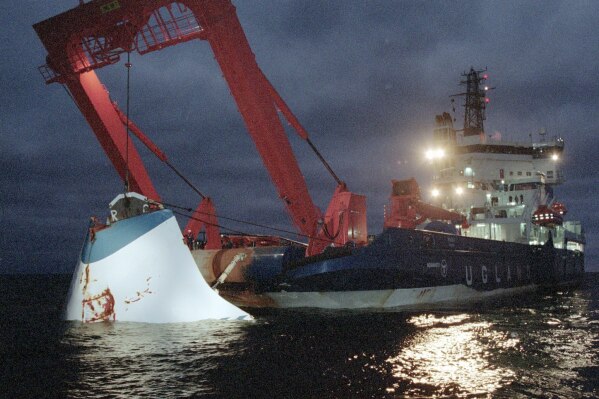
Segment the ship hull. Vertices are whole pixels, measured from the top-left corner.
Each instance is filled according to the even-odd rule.
[[[212,256],[196,256],[196,261],[205,278],[209,281],[217,277],[223,266],[217,264],[219,260],[231,258],[235,252],[246,251],[246,261],[237,268],[235,276],[220,286],[220,294],[235,305],[247,308],[312,308],[335,309],[413,309],[461,307],[491,298],[521,294],[543,287],[555,287],[565,284],[575,284],[582,279],[584,271],[584,259],[581,253],[554,248],[551,242],[538,246],[479,239],[434,232],[400,229],[388,229],[365,248],[333,248],[316,257],[304,258],[301,248],[286,247],[224,250],[215,252]]]
[[[273,305],[267,307],[288,308],[316,308],[340,310],[345,309],[415,310],[460,308],[479,303],[488,299],[524,294],[536,290],[537,286],[533,284],[511,288],[503,288],[487,291],[478,291],[461,284],[445,286],[398,289],[356,291],[281,292],[263,294],[268,298],[265,302]]]
[[[188,322],[207,319],[250,319],[249,315],[221,298],[208,286],[197,269],[187,247],[183,242],[177,222],[171,210],[161,210],[122,220],[97,230],[91,228],[86,236],[80,258],[74,272],[67,300],[65,319],[86,322],[120,321],[159,323]]]

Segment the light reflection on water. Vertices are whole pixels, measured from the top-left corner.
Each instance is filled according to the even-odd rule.
[[[459,312],[408,313],[283,311],[257,317],[253,322],[221,321],[175,324],[108,323],[90,324],[69,323],[61,339],[61,365],[71,371],[63,377],[67,397],[105,397],[109,396],[252,398],[256,397],[313,398],[477,397],[525,398],[530,397],[599,398],[599,295],[594,301],[589,301],[589,290],[582,294],[541,296],[501,307]]]
[[[251,321],[206,321],[194,323],[156,324],[113,322],[85,324],[70,322],[62,342],[75,350],[70,359],[80,372],[76,381],[69,382],[68,397],[83,397],[113,395],[134,395],[164,397],[178,397],[211,393],[215,391],[205,376],[219,363],[215,360],[235,355],[235,350],[231,349],[231,344],[243,339],[242,327]]]
[[[402,348],[397,355],[386,360],[393,365],[393,375],[400,380],[408,381],[408,393],[418,395],[435,393],[444,395],[453,394],[484,394],[493,392],[503,385],[510,382],[515,373],[508,368],[494,365],[490,363],[491,350],[498,351],[514,348],[518,344],[518,339],[509,337],[505,334],[492,330],[492,324],[467,314],[440,316],[425,314],[411,318],[407,321],[420,329]],[[388,392],[394,392],[400,386],[397,382],[394,387],[389,387]]]

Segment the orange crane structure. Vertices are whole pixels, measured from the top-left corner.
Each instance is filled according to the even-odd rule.
[[[130,190],[138,192],[158,202],[160,197],[128,133],[129,129],[162,160],[166,162],[166,156],[151,141],[111,100],[107,91],[94,70],[119,62],[122,55],[135,51],[142,55],[193,40],[208,41],[244,120],[248,131],[277,190],[294,224],[302,235],[309,237],[307,255],[319,254],[328,246],[341,246],[351,242],[360,246],[367,243],[366,214],[366,197],[349,192],[346,186],[335,174],[311,142],[307,133],[259,68],[237,16],[235,8],[229,0],[93,0],[87,3],[82,0],[77,7],[33,25],[48,53],[46,63],[40,70],[47,83],[61,83],[66,87],[86,119],[113,165]],[[325,214],[312,202],[304,177],[293,153],[278,113],[283,115],[301,138],[309,144],[338,183]],[[208,238],[207,248],[218,248],[221,242],[210,238],[218,236],[214,206],[205,196],[185,229],[192,229],[195,236],[205,226]]]

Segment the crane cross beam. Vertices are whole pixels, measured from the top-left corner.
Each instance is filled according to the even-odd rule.
[[[206,39],[206,33],[199,24],[193,12],[184,3],[160,0],[143,2],[130,0],[116,0],[106,5],[99,2],[91,2],[34,25],[37,32],[48,51],[47,64],[38,67],[47,83],[62,82],[70,76],[101,68],[119,62],[121,54],[135,50],[142,55],[194,39]]]

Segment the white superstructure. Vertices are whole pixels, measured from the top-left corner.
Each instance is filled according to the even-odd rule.
[[[532,244],[544,244],[549,238],[549,232],[556,248],[565,248],[583,251],[584,236],[579,222],[539,223],[533,223],[533,216],[543,205],[560,217],[565,213],[565,207],[554,200],[554,188],[565,181],[561,166],[564,141],[560,138],[524,143],[502,141],[500,137],[481,134],[466,136],[460,134],[454,129],[451,116],[446,113],[437,117],[433,140],[433,148],[426,153],[434,171],[433,184],[431,188],[431,199],[433,203],[460,212],[468,217],[470,228],[462,230],[462,235],[487,239]]]

